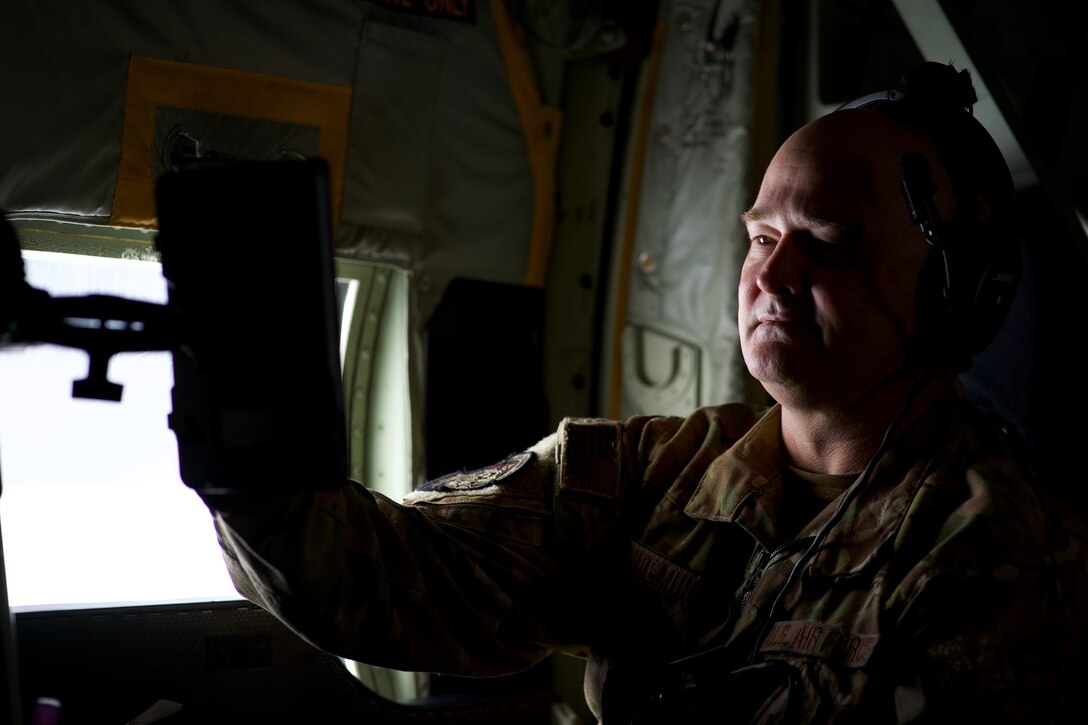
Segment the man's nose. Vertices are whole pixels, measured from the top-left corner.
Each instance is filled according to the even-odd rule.
[[[802,241],[797,234],[788,233],[781,236],[776,243],[773,251],[765,260],[757,276],[757,283],[762,291],[771,294],[800,294],[806,285],[804,273],[804,249]]]

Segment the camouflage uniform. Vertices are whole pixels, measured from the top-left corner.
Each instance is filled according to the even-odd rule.
[[[217,506],[216,523],[231,574],[242,593],[271,610],[315,645],[346,657],[402,670],[492,675],[525,669],[556,650],[588,657],[585,691],[591,707],[609,725],[657,721],[653,704],[710,703],[713,722],[764,722],[790,710],[802,722],[868,723],[903,722],[922,712],[953,720],[960,714],[989,722],[1044,722],[1064,707],[1073,659],[1083,650],[1086,603],[1086,531],[1081,522],[1040,490],[993,425],[956,391],[895,439],[863,490],[787,590],[761,638],[768,610],[812,536],[836,509],[832,502],[799,532],[776,528],[790,499],[782,484],[779,409],[729,405],[698,410],[687,418],[640,417],[621,423],[597,419],[567,419],[557,433],[496,466],[431,481],[401,506],[354,483],[330,492],[281,496]],[[703,722],[671,714],[659,722]],[[666,663],[706,652],[669,668]]]

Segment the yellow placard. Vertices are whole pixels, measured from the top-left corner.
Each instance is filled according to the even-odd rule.
[[[318,154],[328,163],[333,220],[338,219],[342,196],[352,87],[306,82],[263,74],[138,56],[132,56],[129,65],[125,101],[121,151],[116,188],[111,214],[111,224],[115,226],[156,228],[154,139],[156,110],[159,106],[249,117],[263,120],[317,127],[319,131]]]

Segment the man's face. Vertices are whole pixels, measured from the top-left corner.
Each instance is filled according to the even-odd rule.
[[[843,111],[819,120],[798,131],[783,145],[770,164],[753,208],[743,215],[750,241],[739,284],[739,320],[742,352],[748,368],[774,398],[785,404],[848,407],[861,401],[903,370],[915,331],[916,284],[929,247],[910,220],[900,188],[899,160],[907,150],[920,150],[930,159],[937,187],[948,190],[927,140],[871,111]],[[951,200],[947,190],[937,201],[945,213]]]

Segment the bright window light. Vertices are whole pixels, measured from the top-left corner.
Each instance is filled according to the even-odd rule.
[[[84,351],[49,345],[0,348],[0,517],[9,601],[13,608],[232,600],[240,599],[227,574],[208,510],[179,477],[176,439],[167,425],[173,376],[170,352],[120,353],[110,360],[109,379],[124,386],[121,403],[71,398],[71,383],[87,375],[88,357]],[[158,263],[41,252],[24,251],[28,283],[55,296],[106,294],[162,303],[166,300],[165,282]]]

